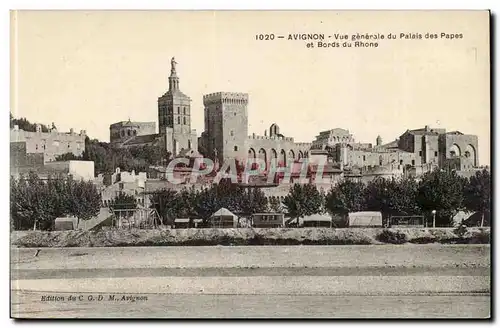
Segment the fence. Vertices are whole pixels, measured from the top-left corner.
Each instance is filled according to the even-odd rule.
[[[391,216],[389,219],[388,223],[389,227],[420,227],[424,228],[425,224],[424,216]]]
[[[162,223],[161,218],[156,210],[157,209],[143,208],[138,208],[134,209],[112,209],[114,216],[112,221],[112,226],[122,229],[130,228],[149,229],[157,229]]]

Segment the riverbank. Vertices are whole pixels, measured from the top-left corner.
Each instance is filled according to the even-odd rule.
[[[130,246],[203,246],[230,245],[234,246],[255,245],[361,245],[394,244],[427,244],[431,243],[452,244],[490,244],[490,228],[469,228],[461,237],[451,228],[410,228],[402,229],[362,228],[342,229],[320,228],[284,228],[262,229],[255,228],[219,229],[213,229],[190,229],[134,230],[80,231],[58,231],[54,232],[28,231],[17,231],[11,233],[11,244],[15,247],[119,247]]]
[[[152,317],[158,318],[203,317],[354,317],[413,317],[426,318],[465,317],[484,318],[489,316],[491,246],[487,245],[449,245],[435,244],[419,245],[410,243],[403,245],[295,246],[232,246],[109,247],[11,248],[12,316],[17,317],[97,318]],[[42,297],[66,300],[57,302],[41,302]],[[129,301],[136,296],[142,301]],[[76,301],[67,301],[71,295]]]
[[[490,245],[442,245],[438,244],[420,245],[366,245],[344,246],[236,246],[232,247],[214,246],[201,247],[197,246],[147,247],[121,247],[55,248],[38,249],[28,248],[11,248],[11,270],[68,270],[96,272],[100,269],[106,270],[141,269],[146,270],[160,268],[164,270],[171,269],[205,269],[212,268],[223,269],[228,268],[256,270],[258,268],[337,268],[344,269],[373,270],[375,274],[379,268],[471,268],[490,267]],[[316,274],[322,270],[315,270]]]

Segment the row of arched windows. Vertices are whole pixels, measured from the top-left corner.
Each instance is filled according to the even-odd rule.
[[[131,136],[135,136],[137,135],[137,131],[135,130],[121,130],[120,133],[121,137],[125,137],[126,136],[130,137]]]

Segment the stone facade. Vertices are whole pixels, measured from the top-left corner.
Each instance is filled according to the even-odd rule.
[[[180,90],[180,81],[177,75],[175,58],[172,58],[171,65],[171,73],[169,77],[169,88],[167,92],[158,98],[158,115],[159,131],[156,135],[156,124],[152,122],[121,122],[110,125],[110,141],[119,147],[131,147],[147,145],[159,145],[166,151],[175,156],[184,154],[189,150],[198,150],[198,140],[196,130],[191,129],[191,99]]]
[[[436,167],[442,168],[451,166],[462,169],[470,169],[478,166],[477,147],[478,143],[477,136],[471,135],[465,135],[457,131],[447,133],[445,129],[432,129],[428,125],[424,128],[406,131],[396,140],[382,146],[382,140],[378,136],[375,148],[370,144],[363,144],[351,142],[338,142],[333,145],[332,139],[319,138],[313,143],[317,149],[329,149],[330,159],[345,166],[368,167],[382,166],[386,167],[397,165],[403,167],[420,167],[419,171],[426,171]],[[460,161],[455,160],[454,157],[461,157]],[[327,139],[328,143],[319,141]]]
[[[312,143],[311,149],[315,149],[324,150],[328,148],[333,148],[337,144],[342,143],[346,143],[350,144],[355,142],[353,135],[349,133],[349,130],[338,128],[321,132]]]
[[[477,136],[463,134],[457,131],[448,133],[443,129],[432,129],[428,126],[420,129],[408,130],[397,139],[384,145],[380,136],[376,138],[375,146],[371,143],[357,143],[349,130],[338,128],[320,132],[312,143],[296,143],[293,138],[282,135],[277,124],[272,124],[263,136],[248,133],[248,111],[249,97],[247,93],[231,92],[219,92],[203,95],[204,113],[204,131],[199,138],[191,127],[191,99],[180,90],[175,59],[172,58],[168,92],[158,98],[158,113],[159,133],[154,135],[155,123],[139,122],[120,122],[110,126],[110,140],[124,147],[148,144],[158,144],[175,156],[192,156],[197,150],[206,157],[224,162],[230,159],[237,159],[244,162],[249,158],[258,158],[264,160],[268,169],[270,161],[276,159],[283,164],[288,165],[293,161],[309,157],[310,151],[327,151],[328,161],[338,163],[341,168],[348,167],[369,168],[380,167],[420,167],[419,171],[426,171],[430,168],[441,167],[473,168],[478,166],[478,147]]]
[[[16,125],[10,132],[10,142],[24,142],[27,155],[28,154],[43,154],[45,162],[54,161],[56,157],[70,152],[76,156],[81,156],[85,149],[85,143],[86,133],[83,129],[80,133],[75,133],[72,128],[69,132],[59,132],[55,129],[52,129],[48,132],[42,132],[40,125],[37,125],[35,132],[20,130]]]
[[[205,131],[203,144],[205,145],[207,154],[204,155],[214,159],[216,158],[221,162],[231,158],[236,158],[243,161],[246,156],[247,151],[245,148],[245,144],[248,133],[248,113],[247,109],[248,101],[248,94],[244,93],[218,92],[203,96],[203,102],[205,107],[204,112]]]
[[[164,141],[165,149],[175,155],[177,155],[182,151],[192,149],[197,150],[197,139],[196,130],[191,130],[191,99],[180,90],[179,83],[179,78],[176,71],[176,63],[174,58],[172,58],[171,65],[171,74],[169,78],[169,89],[165,94],[158,98],[158,109],[159,131],[160,136]]]
[[[151,135],[156,133],[156,122],[131,122],[130,120],[116,123],[110,125],[110,143],[125,143],[128,139],[132,139],[137,136]]]
[[[94,180],[94,161],[89,161],[71,160],[69,161],[63,161],[49,162],[45,163],[45,168],[48,172],[63,173],[67,174],[72,175],[75,180],[81,180],[90,181]]]
[[[244,162],[249,158],[259,158],[268,163],[273,159],[277,159],[287,165],[291,161],[306,157],[312,143],[296,143],[293,138],[282,136],[278,124],[271,124],[268,136],[267,131],[263,137],[255,134],[248,135],[248,112],[247,107],[249,99],[248,94],[244,93],[216,92],[204,96],[205,114],[205,130],[200,139],[200,151],[210,158],[216,158],[220,161],[225,161],[229,159],[237,159]]]
[[[468,168],[479,166],[478,159],[478,137],[475,135],[467,135],[457,131],[454,131],[439,135],[439,148],[442,155],[440,158],[442,166],[446,165],[448,160],[459,157],[464,166]]]
[[[136,174],[135,171],[130,172],[122,171],[118,168],[116,168],[115,173],[105,176],[101,174],[98,178],[102,181],[102,187],[100,191],[103,206],[107,207],[112,205],[114,198],[118,196],[121,193],[134,196],[137,204],[148,208],[151,204],[149,195],[144,195],[145,186],[147,179],[145,172],[140,172]]]

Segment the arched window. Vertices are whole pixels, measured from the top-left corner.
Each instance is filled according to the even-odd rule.
[[[186,125],[187,124],[186,121],[186,117],[183,117],[183,124]]]
[[[181,120],[180,116],[178,117],[177,118],[177,123],[180,124],[181,124]]]
[[[129,129],[127,132],[128,137],[129,136],[131,136],[131,132]]]
[[[187,108],[183,107],[183,114],[186,115],[186,109]]]
[[[180,113],[180,107],[176,108],[179,109],[177,111],[179,115]]]

